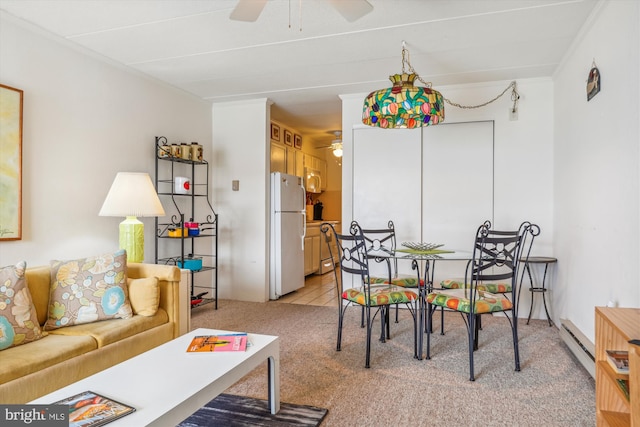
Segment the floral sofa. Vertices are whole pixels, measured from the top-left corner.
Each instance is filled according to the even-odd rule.
[[[25,403],[121,362],[177,337],[181,330],[181,310],[188,310],[179,305],[180,270],[174,266],[134,263],[127,263],[124,250],[113,253],[71,261],[52,261],[50,266],[27,268],[24,262],[0,269],[0,404],[12,404]]]

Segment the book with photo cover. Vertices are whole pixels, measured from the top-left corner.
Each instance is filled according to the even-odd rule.
[[[247,333],[234,333],[232,334],[204,335],[195,336],[187,348],[187,352],[239,352],[246,351],[247,345]]]
[[[610,364],[615,371],[620,374],[629,374],[629,362],[628,351],[606,350],[607,355],[607,359]]]
[[[57,405],[69,405],[69,427],[96,427],[101,426],[134,412],[135,408],[121,403],[112,399],[91,391],[86,391],[70,397],[53,403]]]

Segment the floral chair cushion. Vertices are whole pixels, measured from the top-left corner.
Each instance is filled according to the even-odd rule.
[[[417,299],[417,294],[411,291],[384,286],[385,287],[372,287],[371,289],[369,301],[369,306],[380,306],[394,304],[411,303]],[[366,295],[364,289],[360,288],[351,288],[344,291],[342,295],[342,298],[356,303],[360,305],[366,305]]]
[[[397,277],[391,279],[391,284],[397,286],[407,288],[418,288],[418,281],[417,277]],[[389,283],[388,278],[376,277],[371,277],[371,284],[380,284]],[[424,286],[424,280],[420,280],[420,286]]]
[[[34,341],[48,335],[41,328],[37,319],[37,315],[27,283],[25,275],[26,265],[24,260],[15,265],[0,268],[0,350]]]
[[[510,300],[503,296],[494,294],[480,290],[478,290],[479,294],[476,298],[473,309],[471,306],[469,291],[465,289],[452,289],[443,291],[433,292],[427,296],[427,302],[431,304],[466,313],[482,314],[485,313],[498,312],[510,310],[513,306]]]
[[[508,293],[512,291],[512,287],[510,283],[504,282],[499,282],[495,283],[482,283],[478,285],[478,290],[493,293]],[[464,279],[448,279],[441,281],[441,287],[447,289],[461,289],[465,287],[468,289],[469,285],[464,286]]]

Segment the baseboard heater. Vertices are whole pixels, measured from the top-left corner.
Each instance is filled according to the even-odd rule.
[[[566,319],[561,319],[561,326],[559,329],[560,336],[569,349],[588,372],[595,380],[595,346],[578,329],[572,322]]]

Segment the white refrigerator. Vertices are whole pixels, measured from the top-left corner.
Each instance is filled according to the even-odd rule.
[[[304,240],[306,232],[306,212],[305,207],[306,195],[301,177],[275,172],[271,176],[270,261],[270,299],[274,300],[304,286]]]

